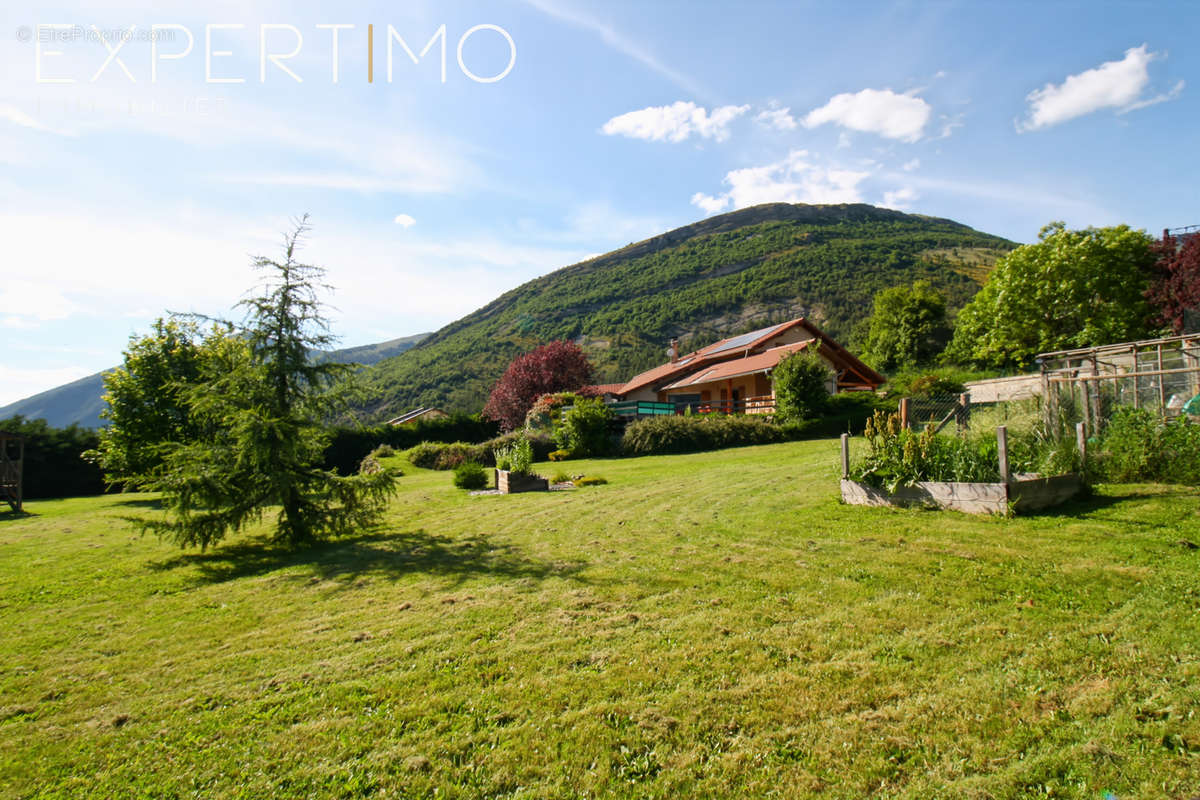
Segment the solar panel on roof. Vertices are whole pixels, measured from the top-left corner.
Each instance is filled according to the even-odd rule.
[[[710,352],[714,354],[727,351],[733,349],[737,349],[748,345],[773,330],[780,326],[776,325],[765,328],[740,335],[729,340]]]

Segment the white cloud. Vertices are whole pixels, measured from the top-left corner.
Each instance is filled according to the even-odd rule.
[[[730,196],[727,194],[719,196],[711,196],[697,191],[691,198],[691,203],[699,208],[709,215],[719,212],[727,208],[731,200]]]
[[[1150,80],[1148,65],[1163,55],[1148,51],[1146,44],[1137,47],[1128,49],[1121,60],[1105,62],[1099,66],[1068,77],[1060,84],[1047,83],[1043,88],[1032,91],[1026,98],[1029,104],[1027,120],[1017,122],[1017,130],[1023,132],[1052,126],[1106,108],[1116,109],[1119,114],[1176,98],[1185,86],[1181,80],[1169,93],[1149,98],[1141,97]]]
[[[827,104],[810,112],[801,120],[805,127],[812,128],[831,122],[855,131],[874,133],[888,138],[911,142],[919,141],[931,114],[931,106],[922,99],[911,94],[898,94],[888,89],[865,89],[859,92],[839,94],[830,99]]]
[[[920,165],[920,159],[914,158],[902,165],[901,169],[904,171],[909,172],[916,170]]]
[[[858,184],[869,176],[868,172],[834,169],[816,165],[809,160],[809,153],[804,150],[793,150],[781,161],[761,166],[729,171],[723,179],[730,189],[716,196],[697,192],[691,199],[692,204],[711,214],[730,207],[737,209],[768,202],[808,203],[848,203],[861,202]]]
[[[690,102],[678,101],[669,106],[650,107],[616,116],[605,123],[601,130],[605,135],[621,135],[633,138],[654,141],[682,142],[693,134],[720,142],[729,138],[729,124],[749,109],[749,105],[716,107],[711,112]]]
[[[796,129],[798,123],[790,113],[790,108],[784,108],[772,109],[764,110],[755,117],[755,121],[766,127],[781,131],[788,131]]]
[[[904,187],[897,190],[889,191],[885,191],[883,199],[883,206],[899,210],[905,210],[911,207],[912,202],[919,197],[918,193],[911,187]]]
[[[394,223],[403,227],[406,229],[414,225],[416,221],[413,217],[407,214],[400,214],[395,216]]]

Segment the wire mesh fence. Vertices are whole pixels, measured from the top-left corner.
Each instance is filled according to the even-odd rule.
[[[1146,410],[1163,417],[1169,418],[1187,414],[1200,417],[1200,334],[1182,336],[1040,355],[1044,417],[1047,425],[1057,427],[1083,422],[1089,431],[1102,431],[1117,409],[1126,407]]]
[[[933,428],[936,433],[961,435],[973,432],[994,432],[997,427],[1002,425],[1013,431],[1032,431],[1043,422],[1042,399],[1038,396],[1030,396],[1012,400],[981,403],[973,402],[969,393],[907,398],[901,402],[901,420],[910,428],[917,431]]]

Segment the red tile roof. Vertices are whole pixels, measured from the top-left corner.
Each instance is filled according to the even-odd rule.
[[[815,340],[806,341],[779,346],[749,357],[716,363],[710,367],[701,370],[663,388],[665,390],[683,388],[700,384],[758,373],[774,368],[786,356],[804,349]]]
[[[597,395],[610,394],[620,394],[624,383],[611,383],[607,384],[589,385],[581,387],[576,391],[580,394],[593,394]]]
[[[650,386],[669,384],[674,388],[699,382],[698,374],[714,374],[711,368],[717,364],[729,364],[720,371],[721,378],[754,373],[775,366],[779,358],[765,367],[751,368],[740,362],[753,361],[766,353],[757,354],[740,358],[738,356],[763,345],[793,327],[802,327],[821,342],[821,348],[838,370],[844,370],[842,384],[866,386],[877,386],[886,381],[884,377],[870,368],[810,322],[802,317],[790,321],[724,339],[667,363],[641,373],[622,386],[618,393],[623,395]]]

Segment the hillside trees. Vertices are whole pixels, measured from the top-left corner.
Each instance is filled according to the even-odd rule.
[[[550,342],[514,359],[494,386],[482,414],[486,418],[496,420],[504,431],[511,431],[524,424],[527,413],[541,395],[554,392],[576,390],[592,381],[593,369],[581,348],[573,342],[559,340]]]
[[[911,286],[897,286],[879,291],[874,295],[872,316],[868,319],[863,358],[878,369],[890,372],[901,367],[928,363],[943,350],[951,336],[951,329],[947,322],[945,298],[929,281],[915,281]]]
[[[285,239],[283,261],[257,257],[253,265],[267,276],[260,294],[240,303],[247,315],[236,336],[222,336],[201,364],[200,379],[183,394],[199,432],[194,440],[169,444],[163,455],[163,467],[145,485],[162,493],[167,519],[144,519],[143,526],[184,546],[205,547],[261,518],[267,508],[279,506],[274,538],[287,545],[295,546],[350,532],[375,520],[395,489],[393,477],[383,469],[345,476],[318,467],[330,436],[323,422],[344,406],[336,385],[354,368],[350,365],[312,362],[309,353],[333,343],[317,296],[323,269],[296,261],[296,252],[308,228],[305,217]]]
[[[948,361],[1000,368],[1026,368],[1037,353],[1146,338],[1153,330],[1153,312],[1146,298],[1155,259],[1152,239],[1143,231],[1131,230],[1127,225],[1069,231],[1061,221],[1043,227],[1037,243],[1022,246],[1000,259],[984,287],[959,314],[953,339],[944,356]]]
[[[1158,313],[1159,321],[1168,326],[1176,333],[1182,333],[1189,329],[1195,330],[1196,323],[1200,321],[1200,234],[1193,234],[1181,242],[1174,237],[1166,235],[1155,247],[1155,252],[1158,257],[1154,269],[1154,278],[1147,293],[1147,297]]]

